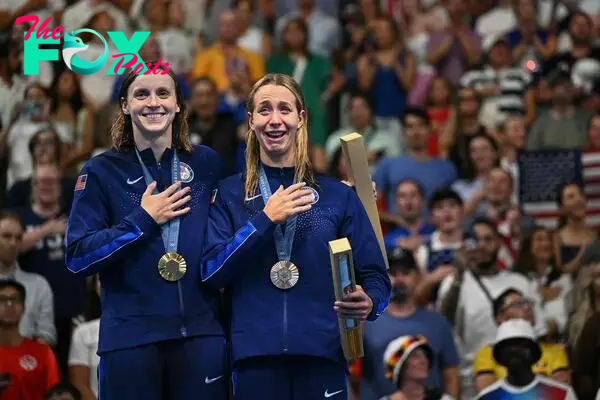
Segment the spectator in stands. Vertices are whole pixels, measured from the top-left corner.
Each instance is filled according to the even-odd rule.
[[[518,206],[512,202],[514,187],[510,174],[504,169],[497,167],[489,172],[482,191],[475,195],[466,207],[466,212],[470,217],[463,222],[465,227],[469,227],[474,219],[483,218],[489,219],[494,223],[502,237],[503,243],[502,249],[499,255],[499,260],[504,267],[511,267],[519,249],[519,241],[521,232],[532,227],[534,223],[533,219],[520,210]]]
[[[51,105],[51,99],[48,90],[38,84],[33,84],[25,91],[24,100],[15,110],[13,122],[7,128],[0,137],[0,150],[4,151],[9,161],[7,176],[7,189],[11,187],[15,182],[30,177],[33,167],[33,161],[29,148],[31,138],[39,131],[53,125],[52,117],[50,113]],[[52,127],[58,134],[64,144],[69,145],[73,142],[68,131],[58,124]]]
[[[532,124],[536,117],[535,90],[533,86],[533,78],[530,72],[520,67],[513,67],[513,57],[507,40],[503,35],[486,38],[483,43],[483,49],[486,54],[482,67],[468,72],[461,78],[461,86],[477,89],[483,100],[480,118],[490,131],[494,131],[501,125],[508,116],[518,114],[525,115],[526,124]]]
[[[419,182],[411,179],[406,179],[398,184],[396,191],[396,205],[397,215],[393,216],[396,218],[396,227],[385,235],[384,239],[386,248],[388,252],[392,252],[396,248],[402,248],[411,251],[417,250],[423,243],[427,241],[435,229],[435,225],[428,222],[425,216],[426,202],[423,189]]]
[[[507,288],[512,287],[524,294],[526,298],[534,299],[534,315],[540,316],[536,319],[536,331],[540,337],[547,332],[545,317],[541,309],[541,300],[534,285],[520,274],[500,269],[498,265],[498,255],[503,241],[491,220],[480,219],[473,225],[472,236],[477,245],[472,249],[461,248],[455,255],[455,272],[443,280],[438,295],[438,309],[452,324],[461,356],[461,394],[466,400],[474,395],[472,367],[476,352],[483,346],[493,341],[497,330],[492,310],[493,301]]]
[[[452,115],[455,111],[453,106],[454,98],[454,89],[448,79],[440,76],[436,76],[432,80],[424,102],[432,124],[432,132],[429,143],[429,155],[434,156],[439,156],[443,153],[440,144],[441,135],[444,131]]]
[[[341,1],[342,11],[340,17],[343,27],[343,47],[344,51],[343,58],[347,63],[355,63],[360,55],[367,53],[373,50],[373,39],[372,34],[375,24],[385,14],[377,0]]]
[[[339,180],[344,181],[348,181],[350,176],[348,168],[345,157],[343,155],[341,146],[334,154],[330,162],[328,171],[329,175]]]
[[[385,352],[384,361],[386,368],[386,377],[393,382],[396,390],[392,395],[382,398],[382,400],[401,400],[415,398],[442,400],[452,400],[458,397],[447,395],[437,388],[430,388],[426,387],[426,382],[430,374],[435,358],[426,338],[419,336],[403,336],[390,343]]]
[[[17,262],[18,251],[22,243],[25,227],[23,222],[18,215],[7,211],[0,211],[0,282],[4,280],[15,280],[25,287],[28,294],[25,300],[25,307],[23,313],[20,317],[20,335],[50,345],[55,345],[57,340],[54,322],[54,310],[53,293],[46,279],[40,275],[23,271],[19,266]]]
[[[600,149],[600,110],[591,117],[588,124],[587,135],[588,142],[587,147],[588,150],[592,150],[599,151]]]
[[[203,77],[195,80],[192,86],[192,94],[189,104],[189,114],[188,121],[190,141],[194,144],[202,144],[213,148],[225,161],[232,175],[237,169],[238,161],[238,147],[243,139],[240,134],[240,128],[245,135],[244,127],[235,112],[236,110],[229,109],[220,102],[220,97],[215,84],[210,78]]]
[[[524,398],[547,399],[551,396],[566,400],[577,400],[572,388],[555,380],[540,374],[536,374],[535,365],[542,359],[543,353],[532,326],[528,321],[521,319],[511,319],[500,324],[493,348],[493,357],[497,363],[507,368],[507,374],[506,378],[496,381],[477,395],[476,400],[487,400],[501,398],[514,398],[518,396]]]
[[[53,163],[39,163],[35,167],[32,179],[32,203],[14,210],[25,224],[26,228],[20,247],[19,264],[23,271],[39,274],[47,280],[53,292],[55,324],[57,331],[56,355],[61,371],[61,375],[67,375],[67,361],[73,327],[72,320],[84,312],[85,288],[85,281],[83,277],[70,273],[65,267],[65,235],[68,213],[70,209],[70,204],[63,207],[60,200],[61,189],[60,184],[61,176],[57,165]]]
[[[266,71],[270,73],[281,73],[292,76],[300,85],[308,110],[309,124],[311,128],[309,140],[311,144],[324,147],[328,132],[326,114],[322,99],[326,92],[332,90],[330,87],[332,66],[327,58],[311,53],[308,46],[310,35],[307,25],[301,17],[288,20],[281,33],[281,51],[277,52],[267,60]]]
[[[50,162],[58,164],[62,158],[61,143],[61,139],[55,131],[49,127],[36,132],[29,143],[29,152],[35,168],[37,164]],[[4,206],[7,208],[19,207],[32,202],[32,180],[31,176],[26,179],[20,180],[14,183],[6,195]],[[62,177],[60,182],[61,188],[61,205],[66,208],[69,208],[73,198],[74,179],[70,178]]]
[[[514,272],[520,273],[529,279],[537,286],[537,290],[543,301],[542,307],[548,322],[548,329],[547,336],[552,339],[562,339],[566,331],[570,309],[571,295],[573,284],[571,276],[558,268],[553,246],[553,232],[546,228],[536,226],[526,234],[521,242],[519,255],[513,268]]]
[[[254,24],[254,17],[256,10],[255,2],[251,0],[234,0],[232,7],[236,13],[240,32],[236,43],[242,48],[251,51],[266,57],[270,56],[272,52],[272,39],[270,35],[265,32],[262,28]]]
[[[277,20],[275,30],[275,41],[278,46],[282,48],[284,30],[290,20],[298,18],[303,19],[307,26],[308,30],[308,50],[312,53],[328,59],[333,55],[334,50],[339,49],[342,42],[342,33],[340,24],[336,19],[322,11],[322,9],[317,5],[315,0],[297,0],[297,9],[288,13]]]
[[[72,140],[72,144],[71,148],[66,147],[64,156],[60,160],[64,175],[71,177],[76,176],[79,170],[80,164],[91,156],[93,149],[93,118],[84,98],[79,83],[79,76],[69,69],[64,69],[55,79],[50,87],[54,88],[51,93],[52,97],[51,113],[55,124],[64,126]]]
[[[145,30],[152,32],[156,37],[163,62],[168,62],[171,69],[178,75],[184,75],[190,72],[193,65],[193,59],[195,43],[192,37],[186,32],[175,24],[173,19],[174,15],[170,12],[170,8],[174,5],[162,0],[146,0],[143,5],[144,13]],[[153,59],[143,59],[147,62]]]
[[[87,400],[84,398],[82,398],[81,393],[72,385],[68,383],[59,383],[50,389],[45,395],[44,400]]]
[[[448,27],[442,31],[432,34],[427,45],[427,60],[429,64],[436,68],[438,74],[449,79],[455,87],[459,86],[460,79],[465,72],[471,67],[476,64],[479,59],[481,51],[481,38],[467,26],[463,23],[466,12],[466,0],[445,0],[444,5],[450,19],[450,23]]]
[[[351,133],[360,133],[363,137],[368,156],[369,164],[374,170],[381,158],[400,155],[400,140],[390,132],[380,129],[375,122],[372,108],[369,100],[366,95],[359,93],[353,93],[350,98],[348,105],[348,110],[350,126],[342,128],[330,134],[327,139],[325,147],[326,155],[330,162],[335,153],[340,147],[340,138]]]
[[[541,358],[533,367],[534,373],[543,375],[568,385],[571,385],[571,373],[569,361],[565,348],[561,344],[537,339],[541,352]],[[531,300],[524,297],[522,293],[516,289],[508,288],[495,299],[493,305],[493,310],[496,323],[500,325],[507,321],[522,319],[533,325],[535,324],[535,317],[533,313],[533,305]],[[473,367],[473,376],[477,393],[479,393],[497,381],[506,378],[507,374],[506,367],[498,363],[493,354],[493,346],[489,344],[481,348],[476,354]]]
[[[95,318],[80,325],[74,330],[69,355],[69,374],[70,380],[82,395],[82,400],[96,400],[98,396],[98,370],[100,359],[97,353],[98,347],[100,318]],[[100,294],[100,283],[98,275],[95,275],[93,279],[93,297],[97,298]]]
[[[512,30],[507,33],[507,42],[512,51],[512,58],[515,64],[525,70],[533,73],[539,70],[544,62],[551,58],[555,54],[557,47],[557,38],[553,32],[543,29],[539,24],[537,19],[538,11],[538,6],[536,0],[517,0],[511,4],[513,8],[517,23]]]
[[[456,191],[461,197],[466,204],[476,198],[480,199],[487,178],[491,170],[498,166],[499,156],[498,158],[499,149],[498,145],[494,139],[490,136],[485,134],[476,134],[471,139],[469,145],[469,152],[470,162],[474,167],[474,176],[459,180],[452,185],[452,189]]]
[[[20,400],[29,399],[33,400],[42,399],[47,391],[59,382],[60,378],[57,363],[51,348],[47,344],[22,336],[19,328],[26,313],[27,299],[33,293],[26,290],[24,285],[14,280],[0,280],[0,375],[7,377],[8,384],[2,391],[1,398]]]
[[[527,131],[525,121],[522,116],[511,116],[506,119],[498,135],[501,139],[501,156],[500,163],[501,167],[509,173],[512,179],[513,185],[513,191],[512,202],[519,206],[519,198],[518,194],[519,186],[519,169],[517,159],[517,153],[525,148],[527,137]]]
[[[392,300],[385,313],[376,321],[367,323],[364,336],[365,356],[363,360],[363,379],[361,383],[361,400],[373,400],[392,395],[396,389],[393,382],[385,379],[385,365],[381,363],[387,348],[397,338],[403,336],[422,336],[427,338],[433,357],[427,384],[449,394],[459,399],[459,359],[448,321],[438,313],[426,309],[418,305],[415,289],[423,277],[411,252],[403,249],[397,249],[389,256],[390,274],[392,285]]]
[[[219,36],[215,44],[197,55],[194,62],[191,78],[208,77],[216,83],[219,92],[225,92],[231,89],[238,91],[244,86],[250,85],[263,76],[265,71],[264,61],[259,54],[243,49],[237,45],[238,33],[238,23],[236,14],[231,10],[226,10],[219,15]]]
[[[479,115],[481,107],[481,98],[479,94],[475,89],[469,88],[461,88],[458,92],[457,105],[440,138],[440,148],[441,154],[449,159],[456,167],[460,178],[465,178],[474,176],[475,172],[469,156],[469,143],[472,137],[478,134],[486,134],[488,129],[479,122]]]
[[[598,233],[587,225],[586,221],[587,213],[587,199],[582,187],[577,182],[570,182],[559,188],[559,204],[561,213],[558,232],[555,236],[555,250],[557,258],[557,264],[564,271],[576,275],[578,271],[579,264],[582,256],[588,246],[598,238]]]
[[[375,22],[373,35],[376,49],[372,52],[366,53],[359,57],[357,64],[357,78],[358,88],[362,91],[369,94],[373,100],[373,110],[379,126],[393,134],[400,134],[398,120],[406,111],[408,92],[413,88],[416,71],[416,62],[412,53],[405,47],[401,29],[391,17],[383,17]]]
[[[22,99],[27,85],[27,81],[23,75],[23,67],[21,55],[22,53],[22,38],[18,41],[9,37],[5,37],[0,46],[0,122],[2,130],[5,131],[11,123],[15,108]]]
[[[435,303],[439,285],[446,277],[454,272],[453,264],[455,253],[463,244],[463,232],[461,228],[461,222],[464,212],[464,206],[461,198],[453,189],[437,189],[433,194],[429,204],[429,209],[431,213],[431,218],[436,228],[428,240],[416,250],[415,257],[423,277],[416,290],[417,298],[421,304]]]
[[[425,198],[429,199],[434,190],[438,188],[451,185],[457,178],[456,169],[450,161],[431,157],[427,155],[427,148],[431,131],[431,123],[428,115],[424,109],[411,107],[406,110],[402,118],[403,132],[406,149],[404,155],[383,159],[377,169],[374,176],[379,196],[386,199],[389,212],[382,212],[380,216],[383,222],[388,222],[394,224],[394,218],[389,215],[397,215],[395,204],[396,190],[399,183],[406,179],[412,179],[421,183],[424,190]]]
[[[532,150],[582,148],[586,141],[586,128],[590,117],[589,112],[576,106],[574,100],[575,90],[570,77],[563,72],[559,72],[557,76],[549,83],[552,93],[552,104],[551,109],[537,118],[528,135],[527,149]]]

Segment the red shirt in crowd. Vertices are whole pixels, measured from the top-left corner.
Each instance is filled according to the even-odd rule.
[[[10,373],[11,383],[0,395],[0,400],[43,400],[45,393],[59,382],[59,372],[57,362],[53,353],[52,349],[48,346],[31,339],[24,338],[18,346],[12,347],[0,346],[0,374]]]

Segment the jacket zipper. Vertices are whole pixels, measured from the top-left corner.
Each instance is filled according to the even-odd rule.
[[[183,337],[187,337],[187,329],[185,325],[185,317],[183,297],[182,289],[180,280],[177,283],[178,290],[178,294],[180,309],[182,320],[182,325],[180,328],[180,332]],[[160,161],[158,162],[157,163],[157,167],[160,172],[161,169],[161,165]]]

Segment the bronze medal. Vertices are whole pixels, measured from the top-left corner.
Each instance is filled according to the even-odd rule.
[[[280,261],[273,265],[270,271],[270,278],[273,285],[280,289],[285,290],[289,289],[295,286],[299,279],[299,271],[297,267],[290,261]]]
[[[187,265],[185,259],[179,254],[175,252],[168,252],[161,257],[158,264],[158,271],[161,277],[167,281],[175,282],[181,279],[186,273],[187,269]]]

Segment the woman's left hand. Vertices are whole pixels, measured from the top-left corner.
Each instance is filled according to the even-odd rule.
[[[355,291],[350,293],[345,296],[343,301],[336,301],[334,304],[334,309],[340,317],[348,319],[366,320],[373,308],[373,302],[360,285],[357,285]]]

